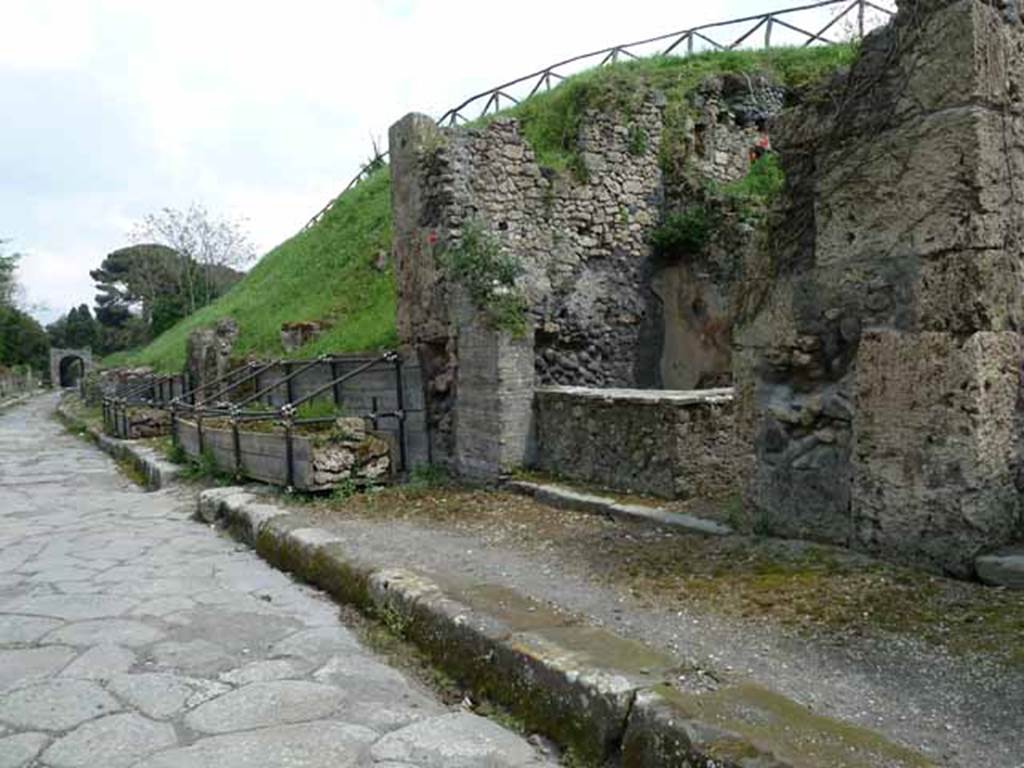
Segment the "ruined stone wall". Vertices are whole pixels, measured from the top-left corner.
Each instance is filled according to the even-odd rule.
[[[222,377],[233,368],[232,353],[239,334],[237,323],[232,318],[224,318],[210,328],[202,328],[190,332],[186,341],[186,373],[192,386],[209,395],[221,387],[211,384]]]
[[[787,175],[788,206],[746,290],[758,298],[737,337],[736,370],[741,422],[749,429],[757,461],[750,500],[780,533],[821,538],[966,575],[976,554],[1020,534],[1021,327],[1024,293],[1020,244],[1024,150],[1022,30],[1017,19],[996,5],[975,0],[907,0],[892,26],[870,36],[851,74],[831,84],[828,97],[783,117],[776,134]]]
[[[570,173],[554,174],[543,171],[512,120],[497,121],[480,130],[463,130],[447,133],[448,144],[437,160],[448,165],[455,181],[447,191],[452,203],[450,226],[456,231],[470,219],[479,220],[499,236],[502,244],[526,269],[521,282],[537,332],[536,364],[539,381],[625,387],[635,383],[639,369],[650,369],[641,329],[648,302],[644,289],[650,256],[649,233],[660,217],[661,179],[658,159],[661,125],[660,112],[652,97],[630,121],[612,114],[593,113],[584,124],[578,144],[587,179],[581,181]],[[647,138],[642,150],[630,146],[629,131],[641,131]]]
[[[536,395],[537,463],[540,468],[566,477],[622,491],[654,494],[667,498],[724,499],[741,491],[742,456],[732,424],[732,389],[722,389],[693,392],[667,392],[652,390],[615,390],[564,387],[539,388]]]
[[[480,128],[439,129],[426,116],[410,115],[392,127],[390,138],[399,338],[403,346],[416,354],[423,369],[432,454],[439,462],[458,453],[455,420],[458,383],[481,382],[462,368],[461,327],[455,316],[462,290],[450,280],[443,265],[445,251],[457,244],[470,221],[486,230],[524,269],[517,286],[527,302],[536,383],[611,387],[707,386],[729,382],[731,310],[722,309],[724,264],[737,261],[733,242],[713,242],[707,260],[721,267],[709,271],[704,263],[681,266],[655,262],[650,239],[665,210],[682,204],[693,188],[666,186],[661,148],[665,99],[651,92],[630,115],[591,111],[582,122],[577,144],[583,174],[541,168],[514,120],[498,119]],[[756,120],[739,120],[723,82],[710,82],[689,108],[696,116],[686,131],[693,136],[680,150],[689,172],[709,182],[723,183],[741,178],[749,169],[751,149],[763,125]],[[507,437],[524,455],[529,452],[528,429]],[[487,388],[501,387],[500,381],[522,381],[523,372],[489,377]],[[761,104],[762,91],[749,91],[761,115],[776,108]],[[469,393],[468,397],[494,401],[494,391]],[[467,329],[465,342],[471,344],[475,333]],[[507,445],[490,453],[508,455]]]

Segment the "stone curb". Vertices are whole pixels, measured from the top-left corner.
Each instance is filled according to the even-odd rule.
[[[26,401],[32,397],[32,393],[25,393],[0,401],[0,412],[16,406]]]
[[[174,481],[182,469],[165,459],[154,449],[131,441],[112,438],[70,414],[62,401],[57,407],[57,414],[65,424],[85,432],[99,448],[116,459],[130,463],[145,479],[145,487],[149,492],[165,488]]]
[[[600,629],[579,624],[503,587],[447,588],[405,568],[376,566],[352,556],[343,538],[315,527],[243,488],[218,488],[201,492],[196,515],[205,522],[222,525],[271,563],[379,620],[426,652],[436,665],[479,695],[508,707],[531,730],[553,738],[589,766],[611,761],[626,768],[695,767],[708,768],[810,768],[825,765],[842,768],[931,766],[922,756],[894,745],[875,733],[807,712],[801,705],[750,684],[724,684],[710,692],[686,693],[675,685],[683,673],[675,660],[651,648]]]
[[[660,508],[616,502],[613,498],[578,492],[563,486],[522,481],[508,481],[504,485],[508,490],[534,498],[539,502],[555,507],[605,515],[622,520],[640,520],[693,533],[717,536],[728,536],[736,532],[727,525],[691,515],[668,512]]]

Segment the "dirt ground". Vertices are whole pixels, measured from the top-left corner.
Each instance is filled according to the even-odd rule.
[[[751,677],[818,710],[880,730],[896,740],[933,756],[941,764],[1019,767],[1024,740],[1024,594],[957,581],[899,567],[833,547],[745,535],[720,538],[681,533],[642,523],[624,523],[591,514],[552,509],[524,496],[498,491],[422,484],[334,498],[279,496],[314,524],[334,530],[375,560],[404,564],[450,584],[500,583],[564,611],[668,650],[702,674],[718,678]]]

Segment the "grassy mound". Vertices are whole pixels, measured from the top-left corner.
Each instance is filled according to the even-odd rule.
[[[149,365],[161,371],[179,371],[184,365],[186,337],[190,331],[230,316],[238,322],[241,334],[236,352],[267,357],[284,356],[279,337],[281,323],[326,320],[334,325],[317,340],[303,347],[296,356],[363,351],[392,346],[396,343],[394,285],[390,266],[381,272],[373,265],[382,251],[389,254],[391,242],[390,180],[385,168],[343,196],[317,225],[272,249],[246,277],[221,299],[179,323],[142,349],[111,356],[104,361],[107,365]],[[662,91],[667,99],[664,153],[674,153],[673,129],[684,126],[689,105],[686,95],[708,77],[730,73],[764,73],[792,89],[807,86],[851,62],[857,53],[854,44],[827,47],[717,52],[681,58],[655,57],[593,69],[569,78],[551,91],[541,93],[500,114],[520,120],[524,137],[534,148],[541,165],[558,169],[578,169],[580,165],[575,142],[581,120],[589,109],[618,110],[628,116],[651,87]]]
[[[709,52],[686,57],[658,56],[588,70],[569,78],[552,90],[540,93],[501,113],[501,117],[513,117],[519,120],[523,137],[531,144],[541,165],[557,169],[580,169],[575,142],[587,110],[620,111],[627,116],[638,107],[651,89],[662,92],[666,98],[664,152],[675,150],[674,129],[681,129],[689,106],[686,96],[709,77],[727,74],[763,74],[789,89],[804,89],[853,62],[859,45],[851,43],[826,46]]]
[[[186,338],[190,331],[229,316],[237,321],[241,332],[236,350],[239,355],[284,356],[279,334],[282,323],[325,320],[334,324],[320,338],[302,348],[298,354],[306,358],[325,352],[356,352],[393,346],[396,342],[394,281],[389,261],[386,270],[378,270],[374,265],[381,253],[390,254],[391,239],[390,180],[386,167],[343,196],[321,221],[273,249],[225,296],[175,325],[144,348],[111,356],[104,360],[105,365],[148,365],[162,371],[178,371],[184,366]]]

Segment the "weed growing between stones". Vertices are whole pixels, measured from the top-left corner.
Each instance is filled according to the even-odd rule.
[[[179,476],[184,480],[195,482],[209,483],[220,486],[227,486],[235,482],[236,478],[230,474],[220,469],[212,452],[208,448],[196,457],[185,455],[184,468]]]
[[[527,304],[516,285],[516,280],[523,274],[524,269],[518,258],[502,249],[496,237],[478,221],[472,220],[464,224],[459,242],[441,253],[441,261],[453,279],[465,289],[475,306],[485,314],[493,327],[520,337],[527,329]]]
[[[415,467],[410,474],[409,481],[406,486],[415,489],[427,489],[448,487],[451,483],[451,478],[446,468],[442,466],[434,464],[420,464]]]
[[[148,479],[146,475],[131,459],[125,458],[116,458],[115,462],[120,472],[132,482],[138,486],[145,488],[148,484]]]
[[[641,156],[646,153],[649,145],[649,139],[646,130],[632,122],[628,127],[627,144],[629,153],[634,156]]]
[[[724,230],[726,222],[736,220],[757,223],[765,221],[770,208],[785,186],[785,175],[776,155],[769,153],[756,160],[745,177],[727,185],[718,185],[704,178],[695,192],[699,201],[682,210],[668,213],[661,224],[652,234],[652,243],[659,258],[667,261],[699,255],[704,251],[717,231]]]
[[[652,242],[659,256],[676,258],[700,253],[707,244],[712,228],[708,212],[704,206],[694,205],[682,211],[668,214],[662,224],[653,233]]]
[[[333,419],[340,418],[346,415],[346,411],[342,405],[335,404],[332,400],[321,399],[306,402],[301,404],[297,409],[295,417],[297,420],[316,419]]]

